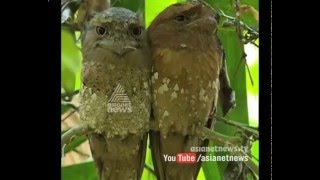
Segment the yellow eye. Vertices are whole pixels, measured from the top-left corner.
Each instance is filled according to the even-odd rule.
[[[106,30],[104,27],[100,26],[96,26],[96,33],[100,36],[101,36],[105,35],[107,31]]]

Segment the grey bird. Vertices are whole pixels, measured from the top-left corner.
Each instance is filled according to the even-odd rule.
[[[150,75],[151,63],[146,37],[146,31],[136,13],[124,8],[113,7],[99,13],[92,15],[84,30],[82,42],[83,66],[81,78],[82,84],[80,94],[81,99],[80,114],[80,120],[95,132],[88,134],[91,151],[94,161],[98,171],[99,180],[133,180],[140,179],[142,174],[145,158],[147,139],[148,126],[150,117],[151,107]]]

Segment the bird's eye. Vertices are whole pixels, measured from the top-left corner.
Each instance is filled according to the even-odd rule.
[[[106,30],[104,27],[100,26],[96,26],[96,33],[100,36],[101,36],[105,35],[107,31]]]
[[[175,20],[179,22],[182,22],[186,20],[186,16],[183,15],[179,15],[175,17]]]
[[[133,27],[131,31],[133,36],[140,36],[142,32],[142,27],[138,26],[134,27]]]

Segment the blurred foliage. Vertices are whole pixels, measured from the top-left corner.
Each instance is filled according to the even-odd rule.
[[[65,154],[74,150],[80,145],[87,140],[87,137],[85,136],[77,136],[79,137],[75,137],[75,139],[70,142],[70,143],[65,146],[64,151]]]
[[[68,166],[66,166],[62,168],[61,179],[64,180],[98,180],[97,174],[95,166],[93,162],[85,162],[87,163],[82,163],[74,165]]]
[[[248,52],[248,57],[253,54],[252,61],[249,65],[254,82],[254,86],[250,83],[248,75],[244,62],[241,63],[239,69],[237,69],[242,53],[239,45],[239,41],[234,27],[222,27],[220,23],[218,35],[221,40],[226,53],[228,71],[232,87],[235,91],[236,95],[236,102],[237,106],[227,115],[226,119],[231,119],[244,124],[258,127],[258,119],[254,115],[258,110],[258,102],[256,101],[253,106],[248,103],[250,98],[258,100],[259,85],[258,76],[259,72],[258,59],[258,48],[250,48]],[[79,32],[74,32],[69,26],[62,26],[62,39],[61,69],[62,77],[61,81],[62,87],[67,94],[72,94],[72,92],[80,89],[81,52],[77,44],[78,42]],[[171,4],[178,2],[184,2],[184,0],[141,0],[137,1],[127,0],[112,0],[111,5],[116,6],[125,7],[142,14],[145,19],[146,28],[148,27],[153,19],[165,8]],[[62,180],[97,180],[96,170],[92,161],[84,163],[62,167]],[[198,180],[223,179],[228,162],[205,162],[199,174]],[[242,0],[240,4],[250,7],[252,11],[243,11],[241,14],[241,20],[246,24],[255,28],[259,27],[255,16],[258,11],[258,0]],[[233,0],[204,0],[216,9],[222,10],[226,15],[235,17],[235,11],[233,7]],[[226,135],[234,135],[238,131],[234,127],[218,122],[214,125],[216,131]],[[70,152],[86,140],[84,135],[73,140],[70,144],[65,147],[65,153]],[[156,180],[155,175],[146,169],[143,173],[142,179],[149,180]],[[251,152],[254,157],[259,157],[259,146],[258,142],[254,142]],[[151,149],[147,148],[146,163],[152,167]],[[66,112],[70,107],[62,104],[62,114]],[[213,155],[225,155],[226,153],[217,152],[207,153]],[[215,142],[210,142],[210,146],[216,146]],[[219,107],[218,114],[221,115],[221,110]],[[221,17],[220,22],[223,22],[225,19]],[[257,164],[258,160],[254,160]]]
[[[74,32],[71,28],[67,27],[62,27],[61,30],[61,73],[62,77],[61,82],[63,88],[67,94],[73,93],[75,89],[76,75],[80,72],[81,68],[81,64],[82,56],[79,48],[77,47],[76,42],[76,38]]]

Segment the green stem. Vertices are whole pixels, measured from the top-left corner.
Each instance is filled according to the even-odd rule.
[[[215,131],[209,129],[205,127],[200,127],[202,128],[199,128],[201,134],[202,132],[205,137],[218,142],[219,143],[224,145],[227,144],[231,143],[232,144],[240,144],[241,142],[241,138],[232,136],[227,136],[219,133]]]
[[[255,139],[259,139],[259,131],[256,130],[252,128],[247,126],[247,125],[240,123],[230,120],[227,119],[222,117],[215,116],[218,122],[219,121],[220,121],[224,123],[238,128],[251,133],[253,134]]]
[[[69,143],[71,139],[75,136],[78,136],[83,135],[88,133],[89,131],[87,127],[88,126],[85,126],[81,124],[76,126],[75,126],[70,129],[61,136],[61,147],[65,146],[64,145]]]

